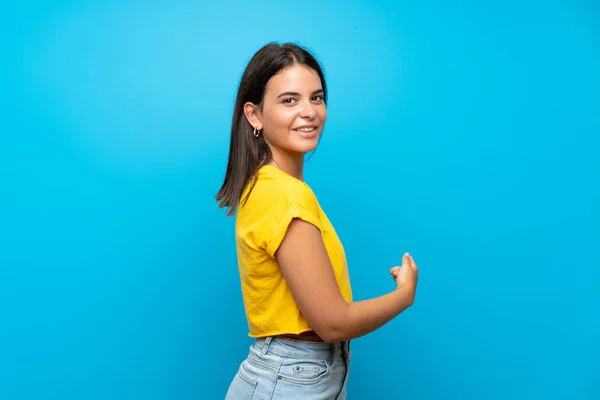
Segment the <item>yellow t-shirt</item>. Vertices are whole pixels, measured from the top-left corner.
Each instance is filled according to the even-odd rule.
[[[343,298],[348,302],[352,302],[352,293],[344,249],[332,225],[321,208],[311,188],[305,183],[273,166],[265,165],[259,169],[257,181],[246,203],[239,206],[236,217],[236,244],[242,293],[249,329],[249,337],[260,337],[284,334],[297,334],[312,330],[296,303],[274,256],[286,233],[289,223],[295,218],[301,219],[314,225],[320,230]],[[244,200],[249,186],[241,196]]]

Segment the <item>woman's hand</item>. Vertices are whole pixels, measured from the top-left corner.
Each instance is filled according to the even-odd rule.
[[[418,269],[416,264],[413,258],[409,253],[405,253],[402,259],[402,265],[399,267],[397,266],[390,269],[390,273],[397,284],[398,289],[405,286],[410,288],[414,293],[416,290],[418,279]]]

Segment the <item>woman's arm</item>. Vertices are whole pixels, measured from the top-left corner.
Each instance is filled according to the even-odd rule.
[[[290,224],[284,238],[275,255],[290,289],[301,311],[314,331],[326,342],[338,342],[362,336],[381,327],[413,304],[414,300],[418,273],[413,261],[408,255],[403,258],[403,270],[397,280],[398,286],[396,290],[382,296],[362,301],[348,303],[344,300],[338,287],[332,267],[319,229],[310,223],[295,218]]]

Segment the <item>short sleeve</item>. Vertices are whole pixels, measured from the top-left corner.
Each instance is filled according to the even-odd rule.
[[[304,196],[299,199],[289,199],[283,213],[270,213],[269,218],[272,218],[270,222],[272,228],[266,241],[267,246],[266,250],[271,257],[275,257],[275,254],[286,234],[289,225],[293,219],[300,219],[309,223],[321,230],[321,224],[313,202],[308,199]]]

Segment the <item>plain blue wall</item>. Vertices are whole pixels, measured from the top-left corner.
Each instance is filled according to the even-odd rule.
[[[307,164],[307,177],[346,246],[356,300],[370,298],[394,289],[388,271],[409,250],[421,266],[417,305],[382,329],[355,342],[349,399],[600,399],[600,204],[600,8],[597,2],[420,2],[324,2],[268,3],[254,2],[29,2],[3,7],[0,18],[0,113],[0,399],[220,399],[250,345],[243,313],[233,238],[233,223],[213,201],[225,172],[231,112],[237,83],[251,54],[268,41],[296,41],[314,50],[326,69],[330,91],[329,119],[321,146]]]

